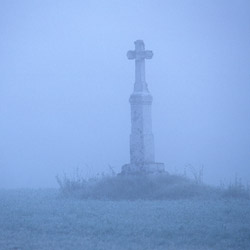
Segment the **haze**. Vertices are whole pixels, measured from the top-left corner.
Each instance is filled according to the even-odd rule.
[[[99,173],[109,171],[109,164],[118,173],[122,165],[129,162],[130,109],[128,99],[133,90],[134,76],[134,62],[127,60],[126,55],[127,51],[134,48],[133,42],[138,39],[144,39],[146,48],[154,52],[154,58],[146,62],[147,83],[153,96],[153,130],[155,138],[156,161],[165,163],[166,170],[172,173],[183,173],[185,167],[190,165],[197,169],[204,167],[204,181],[211,184],[233,181],[236,175],[246,182],[250,180],[250,2],[246,0],[233,1],[223,0],[200,1],[196,0],[151,1],[147,0],[109,1],[100,0],[70,1],[13,1],[1,0],[0,5],[0,188],[36,187],[57,187],[55,175],[72,175],[78,167],[83,176],[89,177]]]

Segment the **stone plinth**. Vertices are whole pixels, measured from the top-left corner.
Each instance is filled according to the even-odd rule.
[[[145,163],[141,165],[137,164],[126,164],[122,166],[122,174],[144,174],[159,173],[163,173],[165,172],[165,168],[164,163],[158,163],[152,162],[154,163]]]

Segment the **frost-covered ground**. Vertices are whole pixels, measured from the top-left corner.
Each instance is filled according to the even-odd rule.
[[[242,199],[215,200],[211,199],[195,199],[159,201],[103,201],[68,199],[61,198],[57,190],[18,190],[12,191],[0,190],[0,249],[46,250],[81,249],[87,250],[110,249],[118,250],[123,249],[151,249],[167,249],[171,250],[178,249],[194,249],[198,250],[207,249],[246,249],[250,249],[250,201]]]

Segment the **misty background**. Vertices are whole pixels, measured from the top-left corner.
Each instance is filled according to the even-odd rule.
[[[109,171],[109,165],[119,172],[122,165],[129,162],[130,109],[128,99],[133,90],[134,78],[134,63],[126,58],[127,51],[134,48],[134,40],[144,39],[146,48],[154,52],[153,60],[146,60],[146,79],[153,97],[153,129],[155,140],[156,161],[165,163],[166,170],[172,173],[183,173],[186,166],[190,165],[197,169],[204,167],[204,181],[211,184],[233,181],[237,174],[245,182],[250,181],[250,1],[246,0],[233,1],[223,0],[200,1],[196,0],[160,0],[156,1],[144,0],[117,1],[113,0],[34,1],[0,0],[0,188],[35,187],[58,187],[54,176],[63,174],[72,175],[78,167],[83,176],[89,177],[99,173]]]

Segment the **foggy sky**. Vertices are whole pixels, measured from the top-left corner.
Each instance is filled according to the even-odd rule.
[[[144,39],[146,49],[153,50],[154,58],[146,61],[146,79],[154,99],[152,108],[153,114],[153,131],[155,138],[156,161],[165,163],[166,170],[172,173],[183,173],[185,167],[191,165],[197,169],[204,165],[204,180],[215,185],[222,181],[234,180],[236,174],[245,181],[250,181],[250,2],[246,0],[213,0],[209,1],[187,0],[158,1],[142,0],[117,1],[113,0],[32,1],[0,0],[0,188],[33,187],[56,187],[55,175],[65,173],[71,176],[78,167],[85,177],[109,171],[109,165],[119,172],[122,165],[129,162],[130,109],[128,99],[133,90],[134,78],[134,62],[126,59],[126,52],[134,48],[133,42],[138,39]]]

